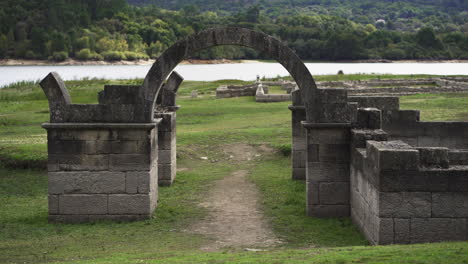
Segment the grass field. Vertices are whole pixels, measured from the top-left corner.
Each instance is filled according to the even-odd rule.
[[[171,187],[160,188],[160,202],[154,218],[146,221],[131,223],[115,223],[105,222],[75,225],[47,224],[47,174],[44,168],[46,163],[46,135],[40,124],[48,121],[48,106],[44,95],[36,84],[24,83],[0,91],[0,263],[43,263],[47,262],[66,263],[468,263],[468,243],[444,243],[403,246],[370,247],[348,219],[318,219],[305,216],[305,185],[301,182],[290,180],[290,158],[286,155],[290,146],[290,113],[286,103],[256,104],[253,98],[248,97],[217,100],[213,98],[214,90],[220,84],[239,84],[244,82],[232,80],[213,82],[184,82],[177,102],[182,106],[178,113],[178,167],[188,169],[178,173],[176,183]],[[239,168],[246,165],[250,171],[249,179],[256,184],[261,194],[261,206],[276,235],[286,243],[260,252],[246,252],[242,249],[228,248],[220,252],[202,252],[198,249],[210,238],[185,232],[186,227],[204,216],[206,212],[197,205],[214,181]],[[406,109],[421,108],[423,120],[468,120],[468,94],[427,94],[402,97],[402,107]],[[245,143],[255,145],[268,145],[279,151],[247,164],[241,164],[223,158],[222,149],[224,144]],[[103,85],[113,83],[138,83],[140,80],[122,81],[85,80],[67,82],[74,103],[97,103],[97,92],[103,89]],[[188,96],[192,90],[198,90],[202,95],[194,100]],[[335,76],[320,76],[316,79],[331,79]],[[375,78],[375,76],[359,76],[363,79]],[[202,156],[210,159],[199,160]],[[399,76],[386,76],[393,79]],[[351,79],[360,78],[353,75]]]

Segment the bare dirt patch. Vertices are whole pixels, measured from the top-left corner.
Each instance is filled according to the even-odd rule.
[[[247,179],[248,170],[238,170],[222,179],[215,182],[205,199],[199,205],[207,209],[209,213],[204,219],[190,227],[188,231],[192,233],[196,233],[206,235],[211,238],[211,242],[201,248],[202,250],[209,251],[215,251],[224,248],[253,248],[262,248],[274,246],[281,242],[274,234],[264,216],[258,203],[260,195],[255,185]],[[251,160],[266,151],[268,152],[272,150],[266,147],[260,148],[255,148],[246,144],[231,144],[224,147],[224,152],[229,155],[233,161],[243,162]]]

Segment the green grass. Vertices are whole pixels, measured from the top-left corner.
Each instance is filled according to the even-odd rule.
[[[253,98],[246,97],[217,100],[213,97],[215,88],[222,84],[240,84],[244,82],[227,80],[213,83],[201,82],[184,82],[177,103],[183,106],[178,113],[178,167],[187,169],[178,173],[176,184],[168,188],[160,188],[160,202],[154,219],[133,223],[121,223],[101,222],[92,224],[60,225],[47,223],[47,176],[44,170],[23,168],[44,168],[46,163],[46,135],[40,124],[48,121],[48,106],[44,95],[36,83],[18,84],[0,91],[0,165],[7,168],[0,169],[0,263],[42,263],[46,262],[69,263],[468,263],[468,243],[449,243],[403,246],[369,247],[349,219],[318,219],[305,216],[305,186],[302,182],[290,180],[290,131],[291,114],[287,107],[289,103],[256,104]],[[265,252],[246,252],[235,249],[209,253],[197,250],[210,239],[185,232],[190,225],[205,215],[205,211],[197,205],[214,181],[230,173],[240,166],[245,166],[250,172],[249,179],[257,185],[261,194],[261,205],[275,233],[284,243]],[[404,109],[421,108],[423,120],[468,120],[467,94],[438,94],[434,95],[418,95],[403,97],[401,103]],[[223,157],[223,145],[237,142],[260,145],[267,144],[276,149],[277,153],[265,156],[260,160],[246,164],[237,164]],[[74,102],[87,103],[97,103],[97,92],[102,90],[104,84],[138,84],[142,80],[119,81],[86,80],[67,82]],[[202,95],[195,99],[189,97],[192,90],[198,90]],[[202,156],[210,158],[206,161],[200,160]],[[318,76],[332,79],[337,77]]]
[[[416,245],[373,247],[352,247],[298,250],[275,250],[264,252],[230,252],[181,254],[176,256],[168,257],[162,257],[152,254],[142,254],[138,255],[126,254],[118,254],[88,261],[81,261],[73,262],[82,264],[89,263],[103,264],[122,263],[207,263],[215,264],[218,263],[227,263],[232,264],[245,263],[291,263],[330,264],[334,263],[339,264],[364,263],[381,264],[397,264],[406,263],[429,264],[437,263],[440,264],[461,264],[468,263],[468,248],[465,243],[437,243],[435,244]]]

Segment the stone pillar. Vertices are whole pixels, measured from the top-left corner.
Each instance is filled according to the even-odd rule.
[[[48,134],[48,181],[49,203],[49,222],[84,222],[100,220],[113,220],[124,221],[145,219],[150,218],[157,205],[158,194],[157,181],[157,166],[158,152],[154,151],[157,147],[157,123],[149,124],[74,123],[48,123],[43,125]]]
[[[176,153],[176,112],[174,111],[172,112],[156,113],[155,116],[162,119],[159,129],[158,133],[159,147],[159,160],[158,164],[159,168],[159,185],[164,186],[170,186],[173,182],[175,180],[177,168]]]
[[[162,87],[161,92],[157,99],[157,106],[155,114],[155,118],[160,118],[162,121],[159,127],[159,160],[158,164],[159,168],[159,185],[164,186],[171,186],[175,179],[177,170],[176,151],[176,112],[180,107],[176,105],[176,94],[180,85],[183,81],[183,79],[177,72],[173,72],[164,86]]]
[[[306,133],[307,155],[306,161],[307,213],[309,216],[320,217],[346,217],[350,215],[350,175],[349,171],[350,161],[350,143],[351,139],[350,135],[351,123],[356,119],[357,104],[347,102],[347,92],[343,89],[318,89],[318,109],[322,109],[317,114],[318,119],[314,122],[303,122]]]
[[[305,129],[301,123],[306,120],[306,115],[305,108],[301,99],[300,92],[298,89],[291,93],[292,97],[293,104],[288,107],[292,113],[292,179],[297,180],[306,180],[306,133]]]
[[[70,97],[64,83],[56,73],[50,73],[40,84],[49,100],[50,122],[43,125],[48,135],[48,182],[49,204],[49,221],[54,222],[75,223],[102,220],[130,221],[150,218],[157,206],[158,194],[158,126],[160,120],[144,118],[145,108],[144,100],[141,96],[141,86],[125,86],[107,85],[99,95],[99,104],[72,104]]]

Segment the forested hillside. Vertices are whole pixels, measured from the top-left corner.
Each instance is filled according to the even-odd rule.
[[[468,1],[459,0],[401,1],[375,1],[361,0],[357,1],[329,0],[282,0],[264,1],[242,0],[225,1],[217,0],[150,0],[129,1],[136,5],[128,5],[126,0],[1,0],[0,5],[0,58],[47,59],[60,61],[70,57],[82,60],[129,60],[155,58],[165,49],[178,39],[207,28],[224,25],[240,26],[262,31],[281,39],[294,49],[302,59],[319,60],[390,59],[468,59],[468,14],[466,7]],[[252,59],[264,57],[249,49],[232,47],[221,47],[201,52],[195,57],[204,59],[217,58],[237,59],[242,58]]]

